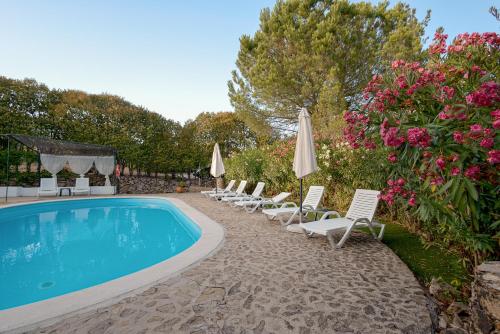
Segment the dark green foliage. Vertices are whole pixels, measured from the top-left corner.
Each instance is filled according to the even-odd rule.
[[[44,85],[32,80],[13,80],[0,76],[0,134],[13,133],[48,137],[54,139],[72,140],[77,142],[110,145],[117,149],[119,162],[125,166],[148,173],[190,172],[209,163],[214,142],[219,142],[225,155],[238,151],[255,144],[255,135],[231,112],[213,113],[202,113],[193,121],[189,121],[183,126],[179,123],[165,118],[140,106],[136,106],[119,97],[106,94],[95,95],[73,90],[50,90]],[[30,163],[38,161],[35,153],[11,149],[10,166],[19,166],[21,162]],[[6,155],[4,151],[0,151],[0,168],[5,172]],[[2,141],[1,146],[6,149],[6,141]]]

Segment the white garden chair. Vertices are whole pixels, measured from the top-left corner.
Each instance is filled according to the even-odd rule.
[[[278,218],[282,225],[288,225],[292,223],[294,218],[299,214],[300,208],[293,202],[284,202],[279,208],[275,208],[265,209],[261,212],[269,219],[273,219]],[[320,204],[324,191],[324,186],[311,186],[302,204],[302,209],[303,213],[312,212],[316,212]],[[282,217],[290,216],[286,222]]]
[[[386,226],[373,220],[378,205],[380,191],[357,189],[346,216],[342,218],[339,213],[335,211],[331,211],[324,213],[320,220],[307,223],[300,224],[300,226],[309,237],[318,234],[326,236],[332,247],[337,248],[342,247],[355,228],[364,227],[368,227],[374,238],[381,240]],[[333,234],[339,231],[344,231],[343,235],[338,243],[335,242]],[[380,229],[378,236],[375,233],[374,227],[379,227]],[[338,217],[337,218],[327,219],[331,215]]]
[[[41,178],[40,181],[40,186],[38,190],[38,196],[57,196],[58,189],[57,184],[57,180],[54,176],[50,178]]]
[[[233,197],[240,196],[244,194],[244,190],[246,186],[247,182],[246,180],[242,180],[238,186],[238,187],[235,192],[218,193],[210,194],[209,193],[210,198],[217,200],[219,200],[225,197]]]
[[[73,194],[76,195],[89,195],[90,193],[89,178],[76,178],[75,186],[73,189]]]
[[[235,203],[247,201],[260,199],[262,197],[260,197],[264,188],[265,184],[264,182],[258,182],[252,194],[248,195],[243,194],[242,196],[227,197],[223,197],[220,201],[227,203],[232,206],[234,207]]]
[[[223,189],[217,188],[217,193],[226,193],[231,192],[231,190],[234,186],[236,181],[234,180],[230,180],[230,181],[226,187],[227,188]],[[215,194],[216,192],[216,188],[214,188],[214,189],[206,191],[201,191],[201,194],[206,195],[204,196],[209,197],[210,194]]]
[[[292,194],[288,192],[281,192],[281,193],[271,198],[263,198],[252,200],[245,201],[235,202],[235,206],[241,207],[245,209],[248,213],[252,213],[256,211],[260,207],[270,206],[268,208],[276,208],[281,205],[284,200]]]

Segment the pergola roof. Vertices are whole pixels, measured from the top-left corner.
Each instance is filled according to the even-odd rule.
[[[95,156],[112,156],[116,155],[116,151],[113,147],[101,145],[80,143],[71,141],[56,140],[44,137],[39,137],[15,134],[7,134],[2,136],[8,137],[16,141],[41,154],[66,155]]]

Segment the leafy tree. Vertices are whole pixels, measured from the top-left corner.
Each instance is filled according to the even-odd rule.
[[[257,139],[255,134],[243,121],[239,119],[235,113],[229,112],[220,112],[216,113],[204,112],[199,115],[195,120],[197,131],[197,139],[200,145],[204,146],[205,155],[211,156],[212,149],[215,143],[219,143],[221,154],[225,157],[234,152],[238,152],[251,147],[255,146]]]
[[[279,0],[273,9],[263,9],[260,18],[260,28],[253,37],[246,35],[241,37],[237,65],[238,70],[234,71],[229,85],[229,96],[238,116],[258,133],[272,134],[273,129],[286,130],[295,122],[299,108],[307,107],[318,127],[325,128],[330,118],[359,103],[361,90],[375,73],[381,72],[391,59],[402,59],[413,60],[421,57],[422,38],[428,17],[421,23],[416,19],[415,10],[400,2],[390,9],[388,0],[375,5],[366,2],[352,3],[346,0]]]

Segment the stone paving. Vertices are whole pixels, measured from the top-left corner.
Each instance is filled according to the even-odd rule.
[[[181,199],[223,225],[226,231],[226,239],[222,248],[212,256],[182,273],[141,293],[95,311],[70,317],[48,327],[36,330],[30,333],[197,333],[249,333],[402,333],[415,334],[431,332],[431,322],[424,293],[409,269],[388,247],[364,234],[357,233],[339,250],[332,250],[324,237],[308,239],[303,235],[287,232],[276,222],[270,222],[260,214],[251,214],[208,200],[199,194],[171,194]]]

